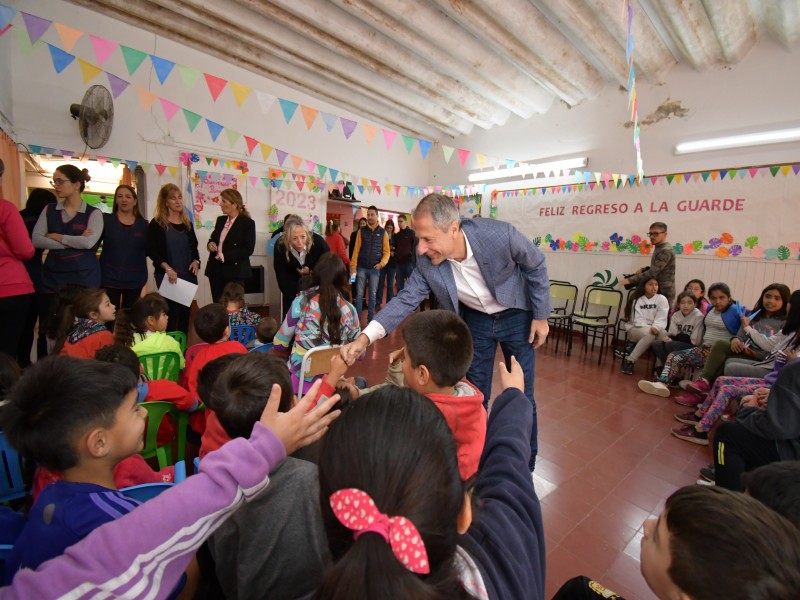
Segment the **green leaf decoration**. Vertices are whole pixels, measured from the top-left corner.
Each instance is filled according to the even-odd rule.
[[[545,239],[544,237],[545,242],[549,244],[552,240],[552,237],[550,233],[546,234]]]
[[[702,250],[703,248],[703,242],[699,240],[696,240],[692,242],[693,247],[695,252]]]
[[[745,239],[745,246],[751,249],[758,245],[759,238],[756,236],[752,236]]]
[[[764,257],[767,260],[773,260],[777,258],[778,256],[778,249],[774,248],[769,248],[765,250]]]
[[[781,245],[777,250],[777,258],[782,261],[789,259],[791,255],[790,249],[788,247]]]
[[[533,239],[533,244],[537,247],[541,247],[542,240],[541,236],[538,236]]]
[[[675,254],[682,254],[683,252],[683,245],[679,243],[675,244],[672,247]]]

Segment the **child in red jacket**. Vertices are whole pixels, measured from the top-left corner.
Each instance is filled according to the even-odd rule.
[[[65,309],[60,323],[56,332],[56,343],[53,350],[53,354],[63,354],[84,359],[93,358],[98,349],[114,343],[113,337],[106,327],[106,323],[115,319],[116,309],[103,289],[92,288],[82,290],[77,293],[71,305]]]

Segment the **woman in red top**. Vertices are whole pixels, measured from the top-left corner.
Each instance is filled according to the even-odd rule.
[[[106,329],[106,323],[115,319],[116,309],[103,289],[91,288],[78,292],[71,306],[66,309],[58,329],[53,354],[64,354],[78,358],[93,359],[97,350],[114,343],[113,335]]]
[[[23,221],[16,207],[9,201],[0,198],[0,273],[4,273],[0,281],[0,351],[14,357],[17,353],[17,347],[24,328],[29,307],[33,297],[34,288],[23,261],[30,259],[34,253],[34,249]],[[4,169],[3,163],[0,159],[0,182]]]
[[[340,223],[336,219],[328,222],[326,229],[326,234],[325,239],[332,253],[337,254],[341,257],[345,267],[345,270],[349,272],[349,268],[350,262],[347,250],[346,251],[344,240],[340,232]]]

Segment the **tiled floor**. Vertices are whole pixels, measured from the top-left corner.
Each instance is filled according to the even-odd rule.
[[[551,597],[564,581],[580,573],[592,577],[626,598],[648,600],[655,599],[639,573],[639,547],[644,519],[661,511],[664,501],[676,488],[696,481],[699,468],[711,462],[708,449],[673,438],[668,432],[675,424],[672,415],[681,408],[670,400],[640,393],[635,383],[644,375],[645,364],[641,360],[633,377],[619,374],[619,361],[612,363],[610,354],[605,355],[602,366],[597,366],[597,354],[583,354],[581,344],[577,341],[570,358],[565,355],[563,343],[556,357],[552,342],[537,354],[535,387],[539,424],[539,453],[534,480],[543,505],[547,554],[547,598]],[[371,384],[378,383],[385,374],[388,353],[403,344],[398,330],[369,348],[367,358],[353,368],[352,374],[364,375]],[[496,373],[493,394],[499,393]]]

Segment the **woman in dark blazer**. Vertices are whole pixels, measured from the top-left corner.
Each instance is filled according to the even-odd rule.
[[[284,220],[284,232],[276,244],[274,255],[274,266],[277,282],[282,294],[283,303],[281,317],[284,318],[298,292],[298,285],[300,278],[310,274],[321,256],[330,251],[325,239],[310,232],[300,218],[295,215]]]
[[[219,302],[226,284],[232,282],[238,283],[244,287],[245,281],[251,279],[251,267],[249,258],[254,251],[256,239],[255,223],[244,206],[242,195],[236,189],[226,189],[220,193],[220,204],[223,215],[217,218],[216,224],[207,246],[210,253],[205,272],[210,284],[213,302]]]

